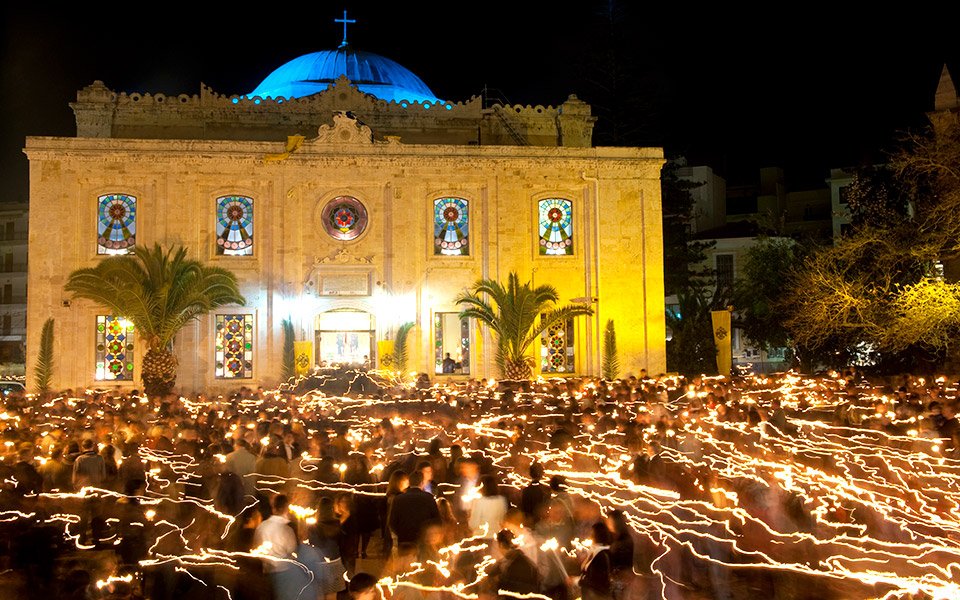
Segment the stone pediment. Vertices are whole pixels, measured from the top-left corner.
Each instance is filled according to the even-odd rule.
[[[333,116],[333,123],[328,125],[321,125],[318,131],[318,137],[313,141],[318,144],[359,145],[372,145],[374,142],[372,130],[346,111],[336,111]]]

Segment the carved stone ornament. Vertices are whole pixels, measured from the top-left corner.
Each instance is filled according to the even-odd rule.
[[[352,255],[346,248],[340,248],[335,255],[326,257],[315,257],[315,266],[320,265],[350,265],[363,264],[368,265],[373,264],[372,257],[368,256],[364,257]]]
[[[322,125],[319,129],[315,143],[326,144],[360,144],[369,145],[374,143],[372,130],[344,111],[334,112],[332,125]]]

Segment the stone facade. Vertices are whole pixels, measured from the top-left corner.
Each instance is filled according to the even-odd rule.
[[[574,322],[575,373],[599,374],[603,324],[615,320],[624,373],[661,370],[665,367],[661,215],[659,173],[663,162],[661,149],[590,147],[590,107],[572,98],[559,109],[500,108],[512,118],[530,118],[522,133],[541,144],[513,145],[505,132],[473,139],[500,119],[473,101],[449,109],[413,107],[425,114],[404,117],[399,108],[359,93],[343,81],[322,94],[267,107],[246,99],[236,102],[215,96],[150,98],[116,95],[98,83],[80,92],[75,108],[79,135],[75,138],[28,137],[25,150],[30,162],[30,244],[27,373],[31,375],[44,319],[56,318],[56,388],[105,385],[94,380],[96,316],[105,312],[86,301],[72,300],[62,289],[70,271],[97,264],[98,196],[119,193],[136,196],[136,244],[186,245],[191,257],[235,271],[248,304],[216,312],[253,315],[253,378],[223,380],[215,376],[215,315],[187,325],[174,342],[181,366],[178,387],[183,392],[276,384],[280,378],[282,347],[281,319],[292,318],[297,339],[314,341],[322,314],[343,308],[370,314],[375,342],[390,339],[399,323],[415,321],[408,348],[411,369],[435,374],[436,314],[459,311],[453,298],[480,277],[503,279],[513,270],[524,280],[556,285],[563,303],[575,298],[594,303],[597,315]],[[239,194],[253,199],[254,249],[252,256],[218,256],[216,243],[217,197]],[[471,241],[469,257],[434,254],[434,200],[446,196],[467,200]],[[565,197],[573,206],[573,255],[542,256],[538,244],[538,200]],[[348,195],[362,202],[370,219],[358,239],[338,242],[323,229],[320,213],[329,200]],[[495,377],[494,350],[488,330],[469,325],[470,377]],[[138,386],[143,344],[134,344],[134,381],[111,385]],[[353,97],[352,116],[333,112],[350,104],[341,93]],[[377,344],[371,344],[372,361],[378,365]],[[306,141],[286,135],[306,134],[313,123]]]

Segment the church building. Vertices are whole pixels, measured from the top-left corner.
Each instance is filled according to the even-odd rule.
[[[180,365],[177,389],[184,393],[275,385],[280,381],[284,341],[282,321],[290,319],[305,366],[368,362],[381,367],[400,325],[410,322],[407,369],[439,378],[496,377],[494,337],[486,328],[459,317],[455,297],[482,277],[505,281],[512,270],[524,281],[556,286],[562,302],[590,303],[596,312],[547,331],[535,349],[537,371],[547,377],[600,374],[605,323],[614,320],[623,375],[665,368],[662,231],[659,175],[663,161],[661,148],[593,146],[591,106],[572,95],[558,106],[487,106],[479,96],[460,103],[440,99],[412,72],[387,58],[343,44],[338,49],[302,55],[277,68],[247,95],[225,96],[201,85],[199,94],[119,93],[98,81],[79,91],[74,103],[77,137],[29,137],[30,211],[27,341],[28,378],[32,377],[44,321],[54,318],[56,362],[52,388],[138,387],[144,346],[131,323],[84,300],[74,300],[63,288],[70,272],[141,245],[186,246],[190,257],[234,271],[248,304],[223,308],[187,325],[173,342]],[[443,369],[448,352],[457,366]]]

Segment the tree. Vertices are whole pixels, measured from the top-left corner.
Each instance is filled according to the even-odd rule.
[[[710,273],[708,269],[697,267],[703,264],[706,258],[706,252],[714,243],[695,240],[691,233],[691,223],[694,217],[695,201],[690,191],[702,185],[702,182],[692,182],[679,177],[677,171],[684,164],[683,160],[666,162],[661,172],[661,189],[664,256],[664,277],[665,293],[669,295],[684,290],[705,285],[705,279]]]
[[[843,357],[855,348],[868,348],[877,353],[878,359],[901,368],[944,352],[960,330],[960,317],[956,314],[960,285],[940,276],[940,261],[954,261],[960,254],[960,126],[956,119],[934,120],[935,126],[925,133],[907,136],[901,149],[892,155],[888,169],[859,172],[849,192],[854,228],[834,246],[812,253],[792,277],[786,293],[789,303],[787,327],[798,344],[820,351],[824,357]]]
[[[607,321],[604,336],[604,341],[602,363],[602,371],[603,377],[609,381],[613,381],[618,377],[620,370],[620,365],[617,351],[616,336],[614,322],[612,319]]]
[[[402,373],[406,372],[408,359],[407,348],[407,342],[409,335],[415,324],[412,322],[407,322],[402,324],[398,327],[394,341],[394,346],[391,363],[392,367],[396,370]]]
[[[295,336],[294,328],[291,318],[281,320],[281,326],[283,337],[282,376],[283,380],[288,380],[296,375]]]
[[[460,314],[461,318],[474,318],[490,328],[497,337],[496,362],[501,375],[508,379],[527,379],[531,377],[534,360],[529,351],[532,344],[551,326],[577,316],[593,314],[593,309],[586,305],[570,304],[554,309],[559,298],[558,291],[551,285],[542,285],[532,288],[530,282],[521,285],[517,273],[510,272],[506,288],[494,279],[479,279],[470,290],[457,296],[456,303],[467,306]]]
[[[790,343],[790,337],[781,306],[783,291],[792,273],[802,259],[803,247],[792,239],[763,237],[747,251],[742,269],[734,288],[734,303],[736,323],[750,341],[764,351],[777,347],[787,347]]]
[[[137,246],[132,255],[114,256],[103,259],[97,266],[71,272],[64,290],[73,293],[73,297],[91,300],[113,314],[127,319],[132,323],[147,347],[141,374],[146,394],[163,395],[171,392],[176,380],[177,360],[171,350],[173,338],[188,322],[219,307],[231,304],[245,305],[245,300],[239,291],[236,275],[225,269],[207,266],[186,257],[186,249],[181,247],[164,251],[158,243],[152,250]]]
[[[667,343],[667,363],[669,368],[685,375],[713,374],[717,372],[716,358],[717,350],[714,342],[711,315],[711,311],[720,307],[719,297],[715,294],[711,297],[705,288],[691,287],[677,292],[678,305],[668,308],[665,314],[666,324],[672,333],[672,337]]]
[[[34,373],[36,381],[37,391],[42,394],[50,391],[50,384],[53,376],[54,362],[54,318],[48,318],[44,323],[41,334],[40,347],[35,366]]]

